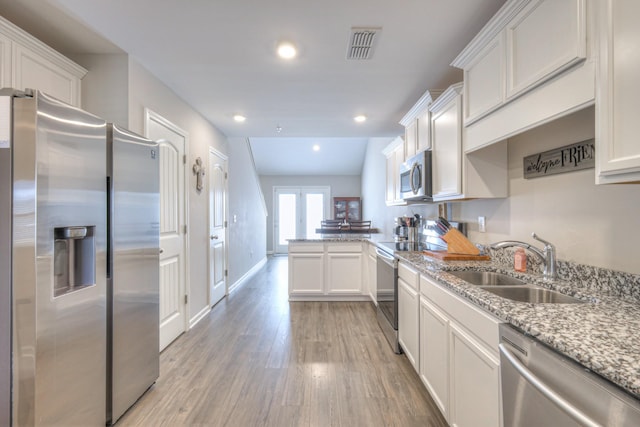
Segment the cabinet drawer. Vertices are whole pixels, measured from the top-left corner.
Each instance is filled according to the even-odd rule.
[[[409,285],[416,291],[420,290],[419,289],[419,276],[417,271],[406,265],[402,263],[399,263],[398,268],[398,274],[399,278],[405,281]]]
[[[362,252],[362,245],[359,243],[348,244],[344,244],[340,243],[341,244],[327,244],[327,253],[351,253],[358,252],[358,253]]]
[[[324,250],[323,243],[289,243],[289,253],[322,253]]]
[[[424,276],[420,276],[420,292],[429,300],[435,304],[451,318],[464,327],[487,346],[496,356],[498,355],[499,333],[498,329],[499,323],[505,323],[496,317],[473,305],[462,298],[452,293],[431,279]]]

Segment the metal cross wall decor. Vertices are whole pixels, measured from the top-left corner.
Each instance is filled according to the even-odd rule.
[[[203,180],[202,178],[205,174],[205,169],[202,165],[202,160],[200,157],[196,158],[195,163],[192,168],[194,175],[196,175],[196,191],[201,192],[203,188]]]

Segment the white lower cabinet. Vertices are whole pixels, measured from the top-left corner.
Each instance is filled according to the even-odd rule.
[[[377,261],[376,254],[375,245],[369,243],[368,253],[367,272],[368,270],[369,287],[368,292],[372,302],[377,306],[377,298],[376,294],[377,290]]]
[[[324,248],[322,244],[316,244],[312,245],[290,245],[288,261],[289,275],[289,294],[304,295],[311,295],[324,294]]]
[[[450,391],[450,411],[449,422],[452,426],[463,427],[493,427],[501,425],[500,376],[500,366],[499,359],[490,352],[461,327],[452,321],[449,325],[449,339]]]
[[[460,427],[493,427],[502,426],[498,343],[499,339],[498,326],[502,321],[447,290],[432,279],[420,276],[420,377],[429,392],[451,426]]]
[[[328,273],[327,282],[327,294],[354,294],[362,292],[362,253],[327,253],[327,260]]]
[[[288,285],[290,300],[324,301],[333,300],[360,300],[365,301],[370,298],[368,290],[365,285],[363,259],[366,259],[362,249],[368,245],[358,242],[324,242],[289,242],[288,266],[289,272]]]
[[[425,298],[421,296],[420,301],[420,377],[438,407],[447,420],[449,416],[449,372],[448,351],[442,351],[449,348],[449,319]]]
[[[417,273],[400,263],[399,269],[404,268],[410,271],[411,274],[415,274],[415,279],[398,278],[398,336],[399,342],[407,358],[417,371],[419,371],[419,303],[418,278]]]

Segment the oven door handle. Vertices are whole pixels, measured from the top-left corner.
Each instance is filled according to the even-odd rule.
[[[393,266],[394,258],[394,257],[387,254],[387,253],[376,248],[376,253],[378,257],[388,264]]]
[[[602,425],[594,421],[553,390],[525,366],[505,344],[500,343],[499,348],[500,352],[507,360],[526,381],[559,408],[576,421],[588,427],[602,427]]]

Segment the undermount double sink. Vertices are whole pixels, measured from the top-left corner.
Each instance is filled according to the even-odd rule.
[[[521,302],[534,303],[584,303],[585,301],[563,294],[559,292],[528,284],[521,280],[501,273],[481,271],[449,271],[448,273],[501,297]]]

